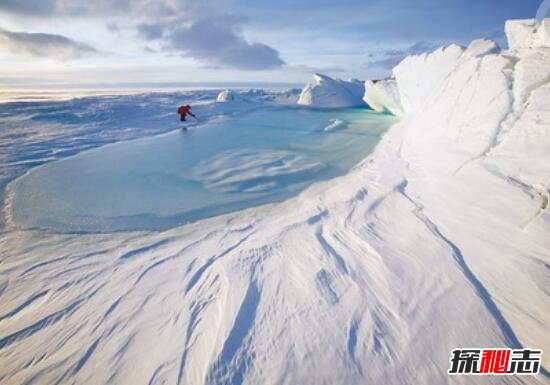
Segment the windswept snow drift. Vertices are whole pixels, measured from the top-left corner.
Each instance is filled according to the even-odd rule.
[[[365,87],[363,82],[357,80],[345,81],[331,78],[325,75],[318,74],[314,74],[312,82],[307,84],[304,88],[298,100],[298,104],[316,107],[334,108],[339,107],[352,107],[364,105],[363,96],[365,91]]]
[[[0,236],[3,254],[0,266],[0,382],[10,384],[35,382],[189,384],[473,384],[548,384],[548,372],[535,376],[474,376],[450,377],[446,374],[450,352],[454,347],[531,347],[550,351],[548,273],[550,262],[550,213],[548,207],[550,180],[550,46],[533,46],[531,34],[517,35],[514,24],[531,25],[527,20],[506,25],[511,45],[522,50],[470,55],[457,45],[404,60],[394,73],[406,116],[387,133],[373,155],[345,176],[313,186],[299,196],[285,202],[215,218],[161,233],[124,233],[112,235],[64,235],[12,230]],[[542,356],[546,369],[550,363],[549,355]]]

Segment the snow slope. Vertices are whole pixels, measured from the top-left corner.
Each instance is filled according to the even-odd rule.
[[[316,107],[334,108],[339,107],[351,107],[364,105],[363,96],[365,91],[365,87],[363,82],[357,80],[345,81],[337,79],[333,79],[325,75],[318,74],[314,74],[312,82],[308,83],[304,88],[298,100],[298,104]]]
[[[449,353],[454,347],[532,347],[550,351],[549,319],[550,212],[548,208],[550,181],[550,47],[522,43],[534,38],[529,34],[520,38],[507,24],[508,37],[523,49],[466,56],[459,46],[404,60],[395,72],[406,115],[385,136],[373,154],[345,176],[315,185],[289,201],[214,218],[160,233],[124,233],[99,235],[57,234],[12,229],[0,235],[2,254],[0,265],[0,383],[11,383],[288,384],[548,384],[548,371],[537,376],[447,377]],[[547,369],[550,361],[546,354],[542,359]]]

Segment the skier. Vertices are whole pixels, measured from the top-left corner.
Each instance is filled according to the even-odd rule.
[[[180,120],[182,121],[186,121],[186,115],[188,114],[192,116],[196,119],[196,116],[189,110],[191,110],[191,106],[189,105],[181,105],[177,110],[177,112],[180,116]]]

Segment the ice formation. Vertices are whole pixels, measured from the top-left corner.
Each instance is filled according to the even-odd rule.
[[[228,102],[239,101],[243,100],[241,96],[236,92],[232,90],[222,90],[218,95],[216,101],[219,102]]]
[[[399,92],[395,79],[389,79],[375,81],[367,80],[365,83],[365,90],[364,101],[374,110],[380,112],[388,112],[397,116],[402,116],[404,112],[401,104]]]
[[[480,57],[489,54],[496,54],[500,52],[500,48],[496,42],[492,40],[486,39],[476,39],[470,43],[466,49],[465,54],[467,56]]]
[[[548,48],[550,45],[550,18],[539,21],[530,19],[526,20],[510,20],[505,23],[505,30],[509,47],[510,49],[533,48]]]
[[[341,107],[351,107],[364,105],[363,97],[365,90],[364,82],[357,80],[345,81],[337,79],[333,79],[325,75],[318,74],[314,74],[313,81],[305,86],[298,100],[298,104],[316,107],[326,107],[330,108]]]

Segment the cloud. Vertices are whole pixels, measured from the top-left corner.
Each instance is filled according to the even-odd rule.
[[[162,37],[164,32],[164,27],[160,24],[150,24],[145,23],[141,24],[138,24],[136,28],[137,28],[138,34],[142,37],[147,40],[153,40],[158,39]]]
[[[36,57],[49,57],[61,60],[77,59],[82,57],[100,53],[96,49],[91,46],[84,43],[78,42],[61,35],[41,33],[13,32],[0,29],[0,51],[4,51]]]
[[[220,23],[214,20],[202,20],[193,22],[188,26],[181,26],[169,32],[168,36],[169,46],[174,49],[180,51],[186,56],[190,56],[208,63],[225,67],[249,70],[257,70],[277,68],[285,64],[276,50],[262,43],[249,43],[242,37],[236,34],[231,25]]]
[[[115,33],[119,33],[120,32],[120,28],[118,24],[116,22],[112,21],[107,21],[105,24],[107,31]]]
[[[373,67],[387,69],[392,69],[403,60],[407,56],[426,52],[430,52],[438,48],[441,45],[433,42],[420,41],[405,49],[399,50],[389,50],[375,54],[371,54],[367,57],[374,59],[366,63],[368,67]]]
[[[258,42],[249,41],[242,36],[241,28],[248,20],[235,14],[220,11],[215,7],[209,7],[201,3],[188,0],[44,0],[50,13],[58,17],[74,16],[95,18],[99,16],[124,17],[122,25],[110,18],[106,25],[109,32],[118,33],[119,28],[133,28],[139,37],[146,42],[148,47],[181,56],[195,59],[206,66],[247,70],[259,70],[279,68],[285,64],[278,51],[271,46]],[[10,45],[12,51],[29,53],[35,56],[52,56],[52,51],[32,42],[40,36],[17,35],[7,35],[10,41],[18,40],[25,41],[24,45],[14,44]],[[59,37],[54,41],[53,35],[48,38],[56,45],[55,51],[61,51],[65,57],[78,57],[93,52],[93,48],[70,40],[60,41],[64,37]],[[42,3],[38,0],[0,0],[0,7],[15,12],[29,11]]]
[[[52,13],[56,6],[56,0],[43,0],[39,1],[33,0],[0,0],[0,10],[8,12],[17,14],[34,15],[39,16]]]
[[[0,0],[0,11],[8,12],[13,14],[30,15],[38,17],[63,16],[108,16],[119,15],[126,16],[130,15],[135,16],[140,14],[148,16],[162,14],[167,15],[175,11],[175,7],[182,6],[186,0]]]
[[[248,42],[237,32],[237,19],[227,18],[213,18],[189,21],[181,20],[164,25],[158,24],[138,27],[138,32],[148,40],[161,39],[165,51],[179,52],[182,56],[191,57],[211,66],[222,68],[230,68],[246,70],[261,70],[278,68],[286,64],[281,58],[278,51],[267,45],[257,42]]]

